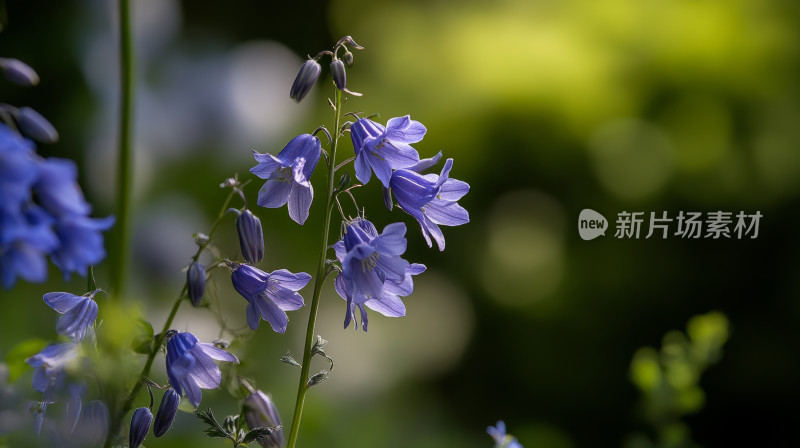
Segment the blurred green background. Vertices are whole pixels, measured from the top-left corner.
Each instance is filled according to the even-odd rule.
[[[217,185],[232,174],[255,181],[246,190],[252,203],[262,182],[249,174],[252,150],[276,153],[296,134],[331,124],[329,78],[325,78],[299,106],[288,98],[288,89],[302,61],[348,34],[367,49],[355,54],[355,65],[348,73],[348,87],[366,95],[346,101],[346,110],[380,114],[379,121],[409,113],[429,130],[417,149],[427,158],[439,151],[456,160],[451,176],[469,182],[472,191],[459,202],[471,212],[470,224],[445,230],[447,250],[427,249],[412,218],[384,209],[376,181],[357,191],[370,219],[379,227],[400,219],[409,225],[407,259],[427,264],[401,320],[372,315],[369,333],[341,330],[345,304],[327,287],[317,324],[337,365],[329,381],[309,393],[300,440],[302,446],[397,447],[492,446],[484,428],[502,418],[525,447],[643,446],[642,437],[658,438],[644,398],[631,380],[631,361],[642,346],[661,350],[663,336],[672,330],[684,331],[690,318],[716,309],[728,317],[730,337],[718,361],[702,375],[696,410],[682,420],[702,446],[789,446],[797,441],[800,322],[799,258],[800,128],[799,4],[781,0],[607,0],[390,1],[342,0],[301,2],[136,0],[135,7],[138,78],[133,280],[125,301],[142,301],[142,312],[160,329],[184,279],[182,270],[195,250],[191,233],[207,231],[226,193]],[[80,181],[98,216],[113,213],[118,84],[115,1],[50,2],[6,1],[0,55],[24,60],[38,71],[42,83],[31,90],[0,84],[3,102],[36,108],[58,128],[61,141],[38,149],[45,156],[69,157],[81,164]],[[255,335],[245,330],[245,301],[233,291],[225,272],[213,275],[209,293],[222,305],[225,324],[247,339],[231,348],[243,361],[237,372],[273,395],[286,425],[290,424],[298,371],[277,361],[288,349],[299,358],[308,310],[292,312],[287,335],[273,334],[265,324]],[[644,239],[616,239],[611,232],[591,242],[579,239],[577,217],[584,207],[598,210],[613,224],[618,212],[762,212],[757,239]],[[48,291],[84,292],[86,280],[75,276],[66,283],[53,268],[48,282],[0,292],[0,358],[20,341],[33,337],[55,338],[54,315],[40,299]],[[321,172],[313,178],[318,194],[305,227],[289,220],[285,209],[255,209],[265,228],[267,256],[261,268],[314,272],[321,217]],[[184,413],[164,440],[148,438],[146,446],[226,446],[224,441],[199,438],[200,421]],[[218,322],[208,310],[184,307],[174,326],[208,340],[220,337]],[[208,391],[201,405],[220,415],[237,412],[224,391]],[[216,244],[223,256],[238,256],[232,216]],[[24,399],[35,400],[27,374],[16,385]],[[160,356],[153,376],[166,383]],[[110,274],[100,265],[97,278],[102,288]],[[7,409],[0,420],[16,421]]]

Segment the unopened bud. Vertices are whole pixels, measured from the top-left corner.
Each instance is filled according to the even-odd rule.
[[[308,59],[302,66],[292,85],[290,92],[290,97],[297,102],[300,102],[310,90],[318,79],[321,73],[321,67],[319,63],[312,59]]]
[[[387,209],[390,211],[393,209],[393,202],[391,188],[383,187],[382,189],[383,193],[383,197],[384,203]]]
[[[2,69],[8,79],[16,84],[24,86],[36,86],[39,82],[39,76],[32,68],[23,62],[12,58],[0,58],[0,69]]]
[[[281,426],[281,420],[276,407],[270,397],[258,389],[246,397],[243,403],[245,419],[249,428],[252,430],[259,427],[274,428]],[[265,448],[280,448],[283,443],[283,436],[282,429],[278,429],[273,431],[268,435],[259,439],[258,442]]]
[[[354,60],[353,54],[349,51],[347,51],[343,54],[342,58],[348,67],[352,67]]]
[[[206,280],[205,275],[205,266],[197,262],[192,262],[187,271],[187,279],[188,295],[193,306],[197,307],[201,304],[205,288],[205,284]]]
[[[33,109],[28,107],[21,107],[15,116],[16,121],[22,133],[31,138],[42,143],[54,143],[60,138],[58,133],[51,123],[40,114]]]
[[[146,437],[151,425],[153,417],[149,408],[145,407],[140,407],[134,411],[131,421],[131,425],[129,435],[129,448],[135,448],[139,447]]]
[[[162,399],[154,421],[153,430],[154,435],[158,438],[165,434],[171,426],[175,418],[180,402],[180,396],[175,390],[170,388],[165,393]]]
[[[333,80],[336,86],[340,90],[346,90],[346,73],[344,64],[341,59],[336,59],[331,62],[330,69]]]
[[[264,256],[264,240],[261,222],[250,210],[245,210],[236,218],[236,226],[239,237],[241,251],[245,261],[249,264],[255,264],[262,261]]]

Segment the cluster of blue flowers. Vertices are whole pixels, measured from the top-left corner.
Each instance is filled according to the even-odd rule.
[[[108,230],[113,224],[114,217],[99,219],[90,218],[91,207],[85,199],[77,181],[77,169],[75,163],[66,159],[39,157],[32,139],[47,143],[58,140],[58,134],[49,122],[31,108],[18,108],[0,103],[0,117],[6,123],[0,123],[0,281],[5,289],[12,287],[18,277],[30,282],[43,282],[47,276],[47,255],[67,278],[73,271],[85,276],[88,267],[105,259],[102,231]],[[11,81],[25,85],[36,85],[38,77],[32,69],[20,61],[0,58],[0,67]]]

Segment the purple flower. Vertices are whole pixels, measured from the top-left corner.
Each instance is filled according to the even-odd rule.
[[[205,266],[197,262],[192,262],[189,266],[187,272],[187,288],[190,301],[193,306],[197,307],[201,304],[205,289],[206,281],[206,277]]]
[[[368,320],[365,306],[386,316],[396,317],[405,316],[405,306],[399,296],[407,296],[413,292],[413,284],[412,275],[417,275],[425,271],[425,266],[420,264],[412,264],[400,257],[406,250],[407,241],[405,237],[406,227],[404,223],[394,223],[386,226],[380,236],[372,223],[364,219],[357,219],[347,224],[343,239],[334,245],[337,257],[341,263],[342,270],[335,282],[335,288],[338,294],[347,301],[347,306],[344,327],[348,327],[351,320],[355,318],[355,308],[360,310],[362,328],[367,332]]]
[[[153,418],[153,416],[149,408],[145,407],[140,407],[135,410],[132,416],[129,434],[129,448],[138,448],[144,440],[150,428]]]
[[[321,152],[321,143],[317,138],[309,134],[303,134],[291,140],[276,157],[270,154],[261,154],[254,151],[254,157],[259,163],[249,171],[267,181],[259,191],[257,202],[259,206],[270,208],[278,208],[288,203],[289,215],[293,220],[302,225],[308,217],[313,195],[313,190],[310,180],[312,174],[319,160]]]
[[[440,175],[431,174],[423,175],[413,171],[402,169],[395,171],[392,175],[390,185],[399,206],[418,221],[421,227],[423,235],[429,247],[432,247],[431,236],[435,240],[440,250],[444,250],[445,246],[444,236],[438,225],[458,226],[469,222],[469,213],[456,202],[469,191],[469,185],[465,182],[447,177],[453,165],[453,159],[447,159]]]
[[[300,102],[310,90],[319,78],[321,73],[321,66],[315,59],[309,59],[305,61],[297,75],[290,90],[290,97],[297,102]]]
[[[281,420],[276,407],[271,398],[260,390],[256,390],[246,397],[244,401],[244,414],[248,427],[252,430],[260,427],[273,428],[281,426]],[[283,444],[283,436],[282,429],[276,429],[267,436],[257,440],[265,448],[280,448]]]
[[[523,448],[523,446],[518,442],[516,438],[510,435],[506,434],[506,427],[503,421],[498,421],[495,427],[489,426],[487,429],[487,433],[494,439],[496,448]]]
[[[249,302],[246,310],[248,323],[251,329],[256,330],[259,326],[261,318],[269,322],[273,330],[282,334],[287,330],[288,318],[285,311],[297,310],[304,305],[304,300],[298,292],[310,281],[311,276],[303,272],[294,274],[284,268],[268,273],[246,264],[231,263],[233,287]]]
[[[89,266],[97,264],[105,258],[106,254],[102,232],[108,230],[113,225],[115,218],[111,216],[100,219],[95,219],[83,216],[62,217],[55,225],[54,229],[61,245],[51,255],[52,262],[64,273],[65,279],[69,279],[70,273],[75,271],[84,277]]]
[[[167,389],[164,394],[155,418],[153,428],[153,432],[156,438],[163,436],[170,428],[175,418],[180,402],[180,395],[173,389]]]
[[[260,219],[253,214],[250,210],[245,209],[244,211],[240,212],[236,220],[236,227],[240,242],[240,248],[245,261],[250,264],[254,264],[262,261],[264,256],[264,239],[262,227]]]
[[[60,387],[66,375],[65,370],[66,365],[77,356],[77,345],[73,343],[63,343],[51,345],[45,348],[39,353],[28,358],[25,362],[35,368],[33,375],[33,389],[44,394],[45,401],[52,401],[55,390]]]
[[[230,353],[216,347],[212,344],[199,342],[195,336],[187,332],[179,332],[170,338],[167,345],[166,365],[169,381],[172,386],[178,394],[182,396],[184,388],[189,401],[196,407],[200,404],[201,396],[201,389],[213,389],[219,387],[221,380],[221,372],[218,366],[214,363],[212,359],[238,363],[238,359]]]
[[[64,292],[55,292],[44,294],[43,299],[46,304],[62,315],[58,320],[56,326],[57,333],[70,337],[74,342],[78,342],[84,339],[88,328],[91,332],[91,327],[96,319],[98,312],[98,308],[97,304],[93,299],[94,295],[100,290],[98,289],[83,296],[79,296]]]
[[[80,422],[81,431],[79,435],[83,442],[83,446],[93,446],[105,442],[108,436],[109,428],[109,413],[107,405],[103,402],[99,400],[94,400],[87,403],[83,410]]]
[[[385,127],[369,119],[360,119],[351,126],[351,137],[356,157],[354,165],[357,179],[364,184],[368,183],[373,170],[384,187],[388,187],[393,170],[412,166],[419,162],[419,153],[409,144],[421,141],[426,132],[426,128],[418,121],[411,120],[409,115],[390,119]]]

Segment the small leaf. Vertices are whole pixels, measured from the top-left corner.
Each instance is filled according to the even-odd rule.
[[[204,429],[204,431],[209,437],[228,438],[232,436],[216,421],[210,408],[206,411],[202,411],[198,410],[194,414],[199,418],[205,423],[209,425],[209,428]]]
[[[260,427],[250,430],[246,435],[240,442],[247,444],[263,438],[269,436],[272,432],[281,430],[283,426],[279,426],[273,427]]]
[[[131,344],[132,350],[137,353],[147,355],[151,353],[155,338],[153,327],[149,322],[143,319],[137,319],[138,324],[136,328],[137,335],[134,338]]]
[[[224,420],[224,421],[222,425],[225,430],[228,434],[235,434],[236,432],[236,426],[237,416],[227,416]]]
[[[280,359],[282,362],[295,366],[301,367],[301,363],[300,365],[295,359],[290,356],[289,352],[287,352],[287,354],[282,356]]]
[[[323,370],[318,373],[314,375],[308,380],[307,385],[309,388],[318,384],[328,379],[329,372],[325,370]]]

